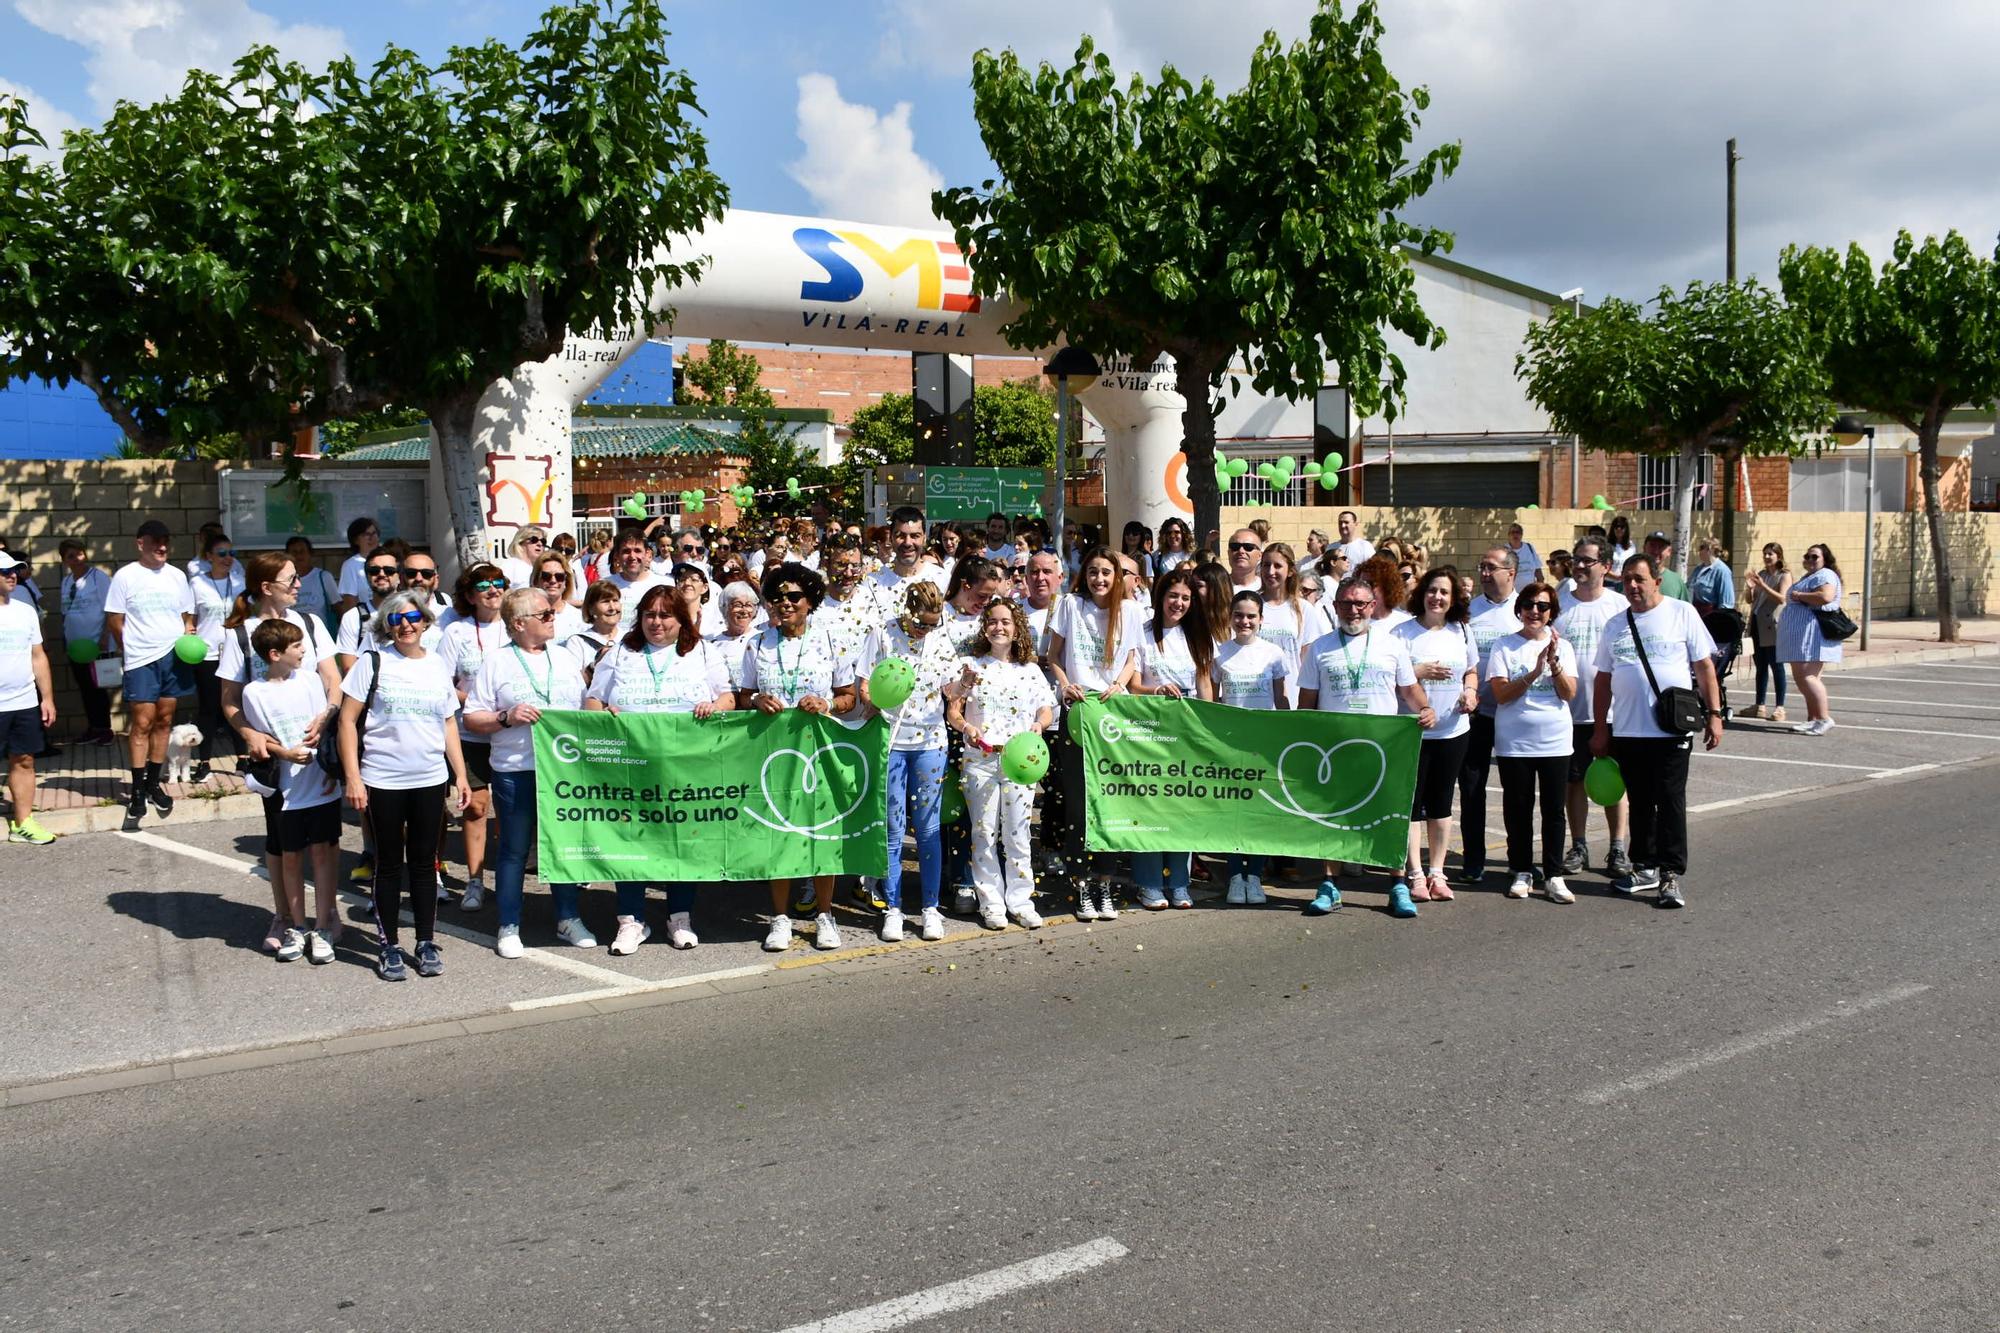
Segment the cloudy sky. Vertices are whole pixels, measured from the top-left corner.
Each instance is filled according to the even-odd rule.
[[[1392,69],[1435,95],[1421,145],[1461,139],[1465,165],[1422,204],[1418,218],[1456,231],[1458,259],[1549,289],[1645,297],[1664,284],[1722,276],[1724,140],[1740,139],[1740,255],[1745,272],[1771,275],[1783,244],[1860,242],[1879,253],[1899,225],[1920,233],[1957,227],[1988,252],[2000,227],[2000,5],[1984,0],[1906,0],[1898,6],[1839,0],[1383,0]],[[931,188],[978,181],[989,169],[968,106],[970,53],[1009,45],[1026,58],[1065,61],[1088,31],[1124,71],[1175,65],[1236,87],[1262,30],[1302,34],[1308,0],[689,0],[669,7],[676,58],[698,81],[715,159],[739,206],[877,221],[922,221]],[[391,41],[433,55],[453,42],[522,37],[543,5],[531,0],[126,0],[0,0],[0,89],[28,95],[45,130],[96,122],[118,98],[149,100],[169,92],[189,66],[220,68],[251,42],[269,42],[308,62],[347,52],[366,59]]]

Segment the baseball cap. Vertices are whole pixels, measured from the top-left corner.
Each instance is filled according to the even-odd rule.
[[[171,539],[171,534],[169,528],[162,520],[152,519],[142,523],[135,533],[136,537],[166,541]]]
[[[0,550],[0,570],[15,569],[28,569],[28,562],[17,555],[4,550]]]
[[[1659,541],[1671,543],[1672,539],[1666,532],[1660,530],[1656,530],[1649,533],[1645,540],[1650,541]]]
[[[690,577],[698,577],[707,582],[708,574],[698,565],[686,562],[677,562],[671,566],[670,576],[673,581],[677,582]]]

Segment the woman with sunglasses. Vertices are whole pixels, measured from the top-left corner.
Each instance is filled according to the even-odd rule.
[[[424,644],[436,618],[422,592],[390,592],[371,619],[367,641],[371,646],[359,656],[344,678],[338,724],[347,803],[358,813],[377,855],[373,907],[380,948],[378,974],[391,981],[408,976],[399,940],[401,903],[407,889],[415,922],[415,960],[418,976],[435,977],[444,970],[435,930],[438,895],[431,890],[435,853],[442,835],[448,790],[462,806],[470,795],[456,718],[460,701],[445,665]]]
[[[1824,663],[1842,661],[1845,642],[1824,636],[1816,613],[1827,608],[1839,610],[1844,591],[1834,555],[1828,546],[1817,543],[1807,547],[1802,558],[1803,572],[1787,591],[1777,621],[1777,658],[1791,667],[1794,684],[1805,701],[1808,721],[1793,727],[1794,732],[1820,737],[1833,729],[1828,691],[1821,677]]]
[[[452,612],[438,645],[438,656],[451,677],[462,706],[487,657],[507,646],[508,634],[502,619],[503,600],[508,590],[506,574],[495,563],[483,562],[470,566],[460,575],[454,590]],[[466,912],[476,912],[486,904],[487,888],[483,875],[486,859],[493,772],[489,734],[469,728],[461,717],[460,733],[471,796],[462,815],[467,876],[459,908]]]
[[[1552,629],[1560,609],[1554,587],[1537,579],[1518,589],[1514,609],[1521,622],[1520,631],[1500,637],[1490,648],[1484,668],[1496,702],[1494,753],[1502,784],[1511,884],[1505,893],[1514,900],[1529,897],[1539,877],[1545,896],[1559,905],[1575,902],[1563,878],[1568,774],[1573,747],[1573,724],[1570,706],[1578,690],[1578,668],[1573,647]],[[1534,813],[1538,801],[1542,818],[1543,850],[1539,874],[1534,865]]]
[[[270,666],[251,648],[250,638],[266,618],[281,618],[299,627],[305,639],[300,674],[319,677],[328,712],[338,704],[340,684],[330,635],[312,618],[296,610],[300,581],[292,560],[282,552],[261,552],[246,562],[244,589],[224,623],[218,670],[223,716],[252,760],[262,761],[283,745],[279,738],[252,726],[242,710],[245,685],[266,678]],[[264,942],[266,952],[274,954],[283,946],[284,921],[287,911],[280,886],[277,839],[266,836],[266,859],[274,891],[275,915]],[[316,883],[317,925],[320,939],[336,944],[342,929],[335,882]],[[318,745],[323,717],[306,726],[300,742],[309,748]]]
[[[556,642],[560,643],[584,627],[584,620],[580,609],[571,602],[571,576],[568,561],[558,554],[550,553],[534,561],[533,586],[547,595],[557,610],[556,625]]]
[[[583,706],[589,711],[690,714],[700,721],[736,707],[722,650],[703,639],[684,602],[666,585],[651,588],[640,601],[635,627],[600,661],[593,675]],[[617,882],[617,931],[609,952],[620,956],[635,953],[652,932],[645,918],[646,881]],[[678,882],[658,884],[667,898],[669,943],[676,949],[693,949],[700,942],[690,923],[696,885]]]
[[[765,572],[762,588],[771,624],[752,638],[746,650],[736,705],[772,715],[794,708],[812,714],[842,718],[858,706],[853,657],[840,654],[827,630],[812,625],[812,617],[825,593],[819,574],[788,562]],[[815,946],[824,950],[839,948],[840,938],[831,910],[836,876],[814,876],[816,916]],[[792,930],[787,910],[786,882],[771,881],[772,924],[762,947],[777,953],[789,948]]]
[[[518,530],[508,547],[508,554],[497,562],[508,580],[510,588],[532,587],[537,564],[549,551],[546,533],[541,527],[529,526]]]
[[[1194,698],[1212,702],[1216,696],[1212,671],[1216,647],[1203,604],[1201,580],[1192,569],[1177,569],[1164,575],[1152,588],[1152,618],[1142,638],[1140,675],[1132,686],[1133,692],[1176,699]],[[1189,852],[1134,852],[1131,865],[1143,908],[1163,911],[1171,903],[1174,908],[1192,908],[1189,883],[1193,855]],[[1161,891],[1163,874],[1167,891]]]
[[[219,529],[211,529],[204,538],[202,559],[194,563],[198,570],[189,575],[196,608],[195,632],[207,643],[207,656],[193,667],[198,709],[196,721],[202,733],[198,766],[191,776],[196,783],[209,777],[209,762],[217,752],[236,755],[240,748],[222,713],[219,671],[225,620],[246,586],[243,567],[234,559],[232,541]]]
[[[464,699],[463,725],[468,732],[489,738],[491,786],[499,830],[494,887],[499,919],[495,949],[500,958],[520,958],[524,952],[520,934],[527,855],[536,833],[535,760],[531,736],[532,726],[544,710],[577,710],[583,706],[583,674],[570,654],[550,650],[557,611],[549,598],[536,588],[509,589],[501,601],[499,621],[505,626],[506,641],[486,653]],[[550,883],[557,937],[574,948],[595,949],[597,940],[580,919],[580,884]]]
[[[942,626],[946,620],[944,598],[936,585],[919,579],[905,588],[903,612],[866,638],[857,661],[857,686],[863,703],[871,706],[868,681],[873,668],[888,657],[900,658],[912,667],[916,682],[906,702],[885,715],[895,727],[886,771],[888,864],[881,882],[882,912],[881,939],[892,943],[905,938],[902,908],[903,845],[906,828],[915,838],[920,882],[922,939],[942,939],[944,926],[940,905],[944,855],[940,817],[943,780],[948,758],[944,687],[958,675],[959,654]]]

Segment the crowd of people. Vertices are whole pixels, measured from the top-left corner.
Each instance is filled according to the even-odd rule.
[[[161,772],[184,698],[192,701],[201,776],[227,754],[263,799],[273,912],[263,947],[280,960],[332,961],[344,928],[336,894],[343,805],[362,829],[355,882],[372,884],[382,977],[440,974],[437,926],[448,826],[463,829],[461,912],[497,911],[496,952],[516,958],[536,808],[532,726],[543,711],[818,713],[855,728],[876,714],[869,677],[886,657],[908,662],[917,684],[891,718],[887,864],[848,889],[875,914],[881,939],[904,939],[907,903],[922,938],[941,938],[947,908],[995,928],[1043,925],[1036,899],[1072,904],[1079,919],[1116,918],[1122,867],[1146,910],[1188,909],[1195,878],[1219,880],[1225,905],[1261,905],[1273,874],[1316,885],[1305,912],[1338,911],[1351,868],[1156,852],[1119,859],[1084,847],[1082,756],[1059,723],[1070,704],[1129,692],[1257,709],[1412,715],[1423,729],[1405,863],[1390,870],[1389,911],[1402,919],[1485,878],[1487,785],[1499,770],[1509,897],[1575,901],[1567,880],[1591,866],[1586,775],[1594,758],[1616,759],[1626,795],[1604,808],[1603,868],[1615,891],[1684,907],[1688,757],[1723,738],[1721,676],[1747,626],[1757,668],[1752,716],[1785,721],[1785,667],[1805,702],[1807,735],[1832,729],[1819,669],[1842,649],[1820,622],[1843,594],[1833,552],[1815,544],[1795,577],[1773,543],[1739,598],[1723,551],[1704,540],[1690,580],[1672,570],[1672,541],[1655,531],[1636,550],[1622,515],[1543,557],[1516,524],[1465,572],[1398,536],[1364,537],[1351,510],[1295,550],[1261,522],[1199,543],[1184,521],[1126,526],[1115,546],[1075,524],[1056,537],[1038,515],[938,525],[906,507],[877,528],[814,517],[774,520],[757,533],[633,523],[586,541],[523,527],[502,558],[465,567],[445,590],[436,560],[357,519],[337,574],[326,572],[306,538],[240,560],[223,528],[204,528],[183,565],[162,522],[139,526],[132,559],[107,575],[80,541],[63,542],[59,637],[99,651],[67,652],[87,716],[86,742],[110,739],[109,660],[129,716],[127,828],[174,806]],[[34,767],[56,712],[36,593],[19,558],[0,552],[0,732],[9,753],[10,839],[48,842],[33,816]],[[665,896],[668,943],[693,949],[696,884],[619,883],[610,952],[629,955],[650,937],[649,891]],[[771,885],[767,950],[791,946],[794,914],[811,919],[815,947],[839,947],[834,877]],[[1034,788],[1009,780],[998,758],[1008,739],[1040,731],[1054,756],[1049,778]],[[577,884],[550,884],[558,938],[594,949]],[[965,809],[947,820],[945,790],[956,780]],[[1455,874],[1446,866],[1456,813],[1462,853]],[[906,894],[906,841],[914,844],[916,893]],[[399,921],[407,898],[415,924],[408,954]]]

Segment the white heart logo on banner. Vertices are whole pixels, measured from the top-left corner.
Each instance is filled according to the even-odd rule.
[[[1308,741],[1292,742],[1279,753],[1274,767],[1277,781],[1283,796],[1282,801],[1265,790],[1258,794],[1284,812],[1332,828],[1346,828],[1332,821],[1366,807],[1380,790],[1386,778],[1387,761],[1386,754],[1380,744],[1365,738],[1350,738],[1327,748]],[[1333,781],[1335,755],[1351,746],[1363,747],[1374,754],[1377,770],[1374,781],[1362,798],[1343,808],[1323,813],[1307,809],[1290,789],[1285,769],[1286,761],[1294,751],[1304,750],[1319,758],[1315,779],[1323,787]]]
[[[866,799],[872,780],[866,753],[856,745],[836,741],[821,747],[810,754],[791,748],[778,749],[769,754],[760,769],[760,790],[768,808],[776,818],[776,822],[746,806],[744,812],[776,831],[819,837],[819,831],[842,822],[859,809]],[[800,761],[803,765],[799,791],[809,795],[815,793],[822,779],[820,759],[837,751],[850,751],[859,766],[861,777],[858,793],[850,806],[828,819],[810,826],[798,825],[782,814],[768,786],[768,771],[772,764],[787,756]]]

